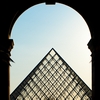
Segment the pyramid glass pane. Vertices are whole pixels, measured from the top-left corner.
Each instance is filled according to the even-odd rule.
[[[56,51],[52,48],[48,53],[39,63],[29,74],[19,85],[11,94],[10,96],[11,100],[91,100],[91,95],[92,93],[90,89],[83,81],[73,70],[63,59]]]

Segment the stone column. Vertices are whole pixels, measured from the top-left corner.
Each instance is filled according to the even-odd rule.
[[[99,92],[100,88],[100,39],[98,38],[99,39],[94,38],[96,39],[92,38],[89,42],[88,44],[88,48],[89,48],[92,54],[91,53],[92,61],[92,100],[98,100],[96,99],[100,98],[100,96],[98,95],[100,91]]]
[[[11,56],[10,52],[13,47],[14,44],[12,39],[9,39],[5,40],[0,40],[0,72],[1,70],[0,75],[0,98],[4,100],[10,100],[10,59],[11,61],[10,56]]]

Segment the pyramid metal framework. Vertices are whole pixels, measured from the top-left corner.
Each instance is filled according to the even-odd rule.
[[[83,81],[74,71],[64,60],[56,51],[52,48],[47,54],[38,64],[29,74],[19,85],[11,94],[10,97],[11,100],[91,100],[92,92],[91,90]]]

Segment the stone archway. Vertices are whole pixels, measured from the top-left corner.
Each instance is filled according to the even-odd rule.
[[[2,91],[1,90],[0,94],[2,98],[3,96],[4,100],[8,100],[10,99],[9,96],[9,61],[11,60],[10,57],[10,52],[13,47],[13,40],[8,38],[10,38],[10,36],[12,27],[14,23],[20,14],[22,14],[25,10],[34,5],[37,4],[44,2],[45,1],[41,1],[41,2],[37,0],[38,1],[27,0],[23,2],[25,3],[18,1],[12,1],[10,0],[6,6],[5,5],[6,2],[3,2],[1,3],[2,7],[5,7],[5,10],[4,8],[0,9],[2,10],[1,15],[1,33],[2,31],[0,38],[0,60],[1,58],[0,63],[2,67],[0,68],[1,72],[6,72],[4,73],[0,73],[1,78],[2,82],[1,81],[0,85],[4,87]],[[90,41],[88,44],[90,51],[91,49],[92,55],[92,69],[93,67],[92,74],[92,88],[93,92],[92,96],[93,100],[94,100],[99,97],[96,91],[96,89],[99,90],[100,88],[99,83],[100,85],[100,82],[94,77],[98,77],[100,73],[96,74],[98,72],[100,64],[99,62],[100,56],[100,43],[99,26],[99,18],[98,14],[99,10],[99,6],[97,4],[99,3],[91,1],[90,5],[86,2],[78,2],[72,3],[74,2],[69,2],[65,1],[61,2],[58,0],[59,3],[62,3],[71,7],[76,10],[76,11],[80,13],[87,23],[90,30],[92,39]],[[45,4],[53,4],[56,2],[48,2]]]

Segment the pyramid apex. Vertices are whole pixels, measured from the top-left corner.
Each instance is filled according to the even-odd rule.
[[[55,52],[57,51],[53,48],[49,51],[53,51],[52,50]]]
[[[50,49],[53,50],[54,50],[54,48]]]
[[[48,52],[51,54],[55,54],[56,52],[54,48],[53,48]]]

